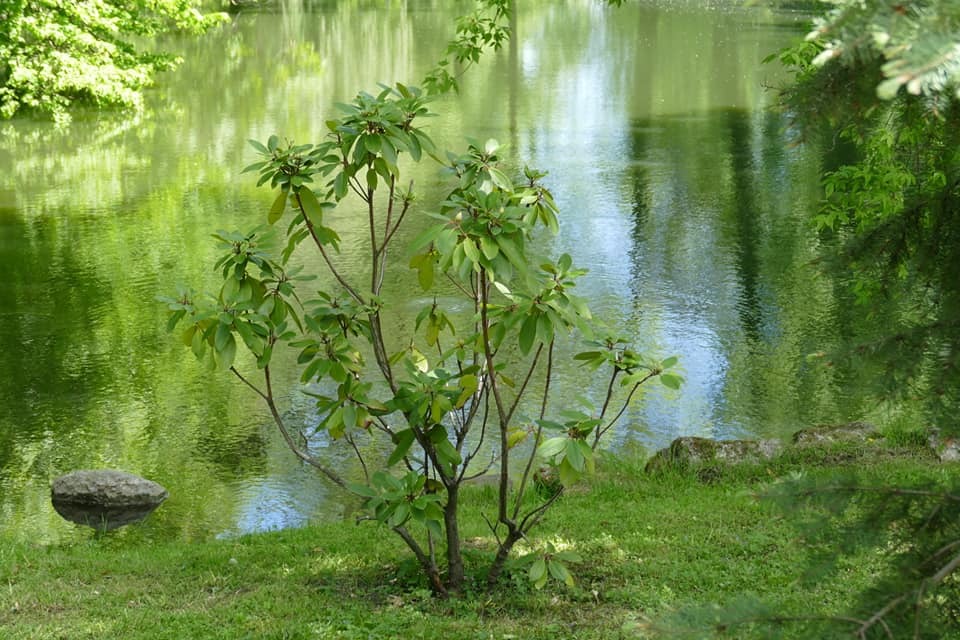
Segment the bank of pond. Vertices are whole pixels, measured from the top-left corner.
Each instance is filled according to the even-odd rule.
[[[879,438],[856,438],[812,445],[789,445],[772,458],[731,464],[712,458],[645,469],[646,459],[605,456],[594,477],[564,494],[520,553],[529,553],[547,545],[576,551],[584,560],[571,567],[577,581],[572,588],[553,581],[538,591],[529,584],[526,567],[518,563],[493,593],[483,592],[481,575],[462,597],[439,601],[431,595],[399,538],[374,522],[349,520],[313,524],[308,527],[213,540],[157,540],[151,534],[150,520],[59,547],[18,542],[0,546],[0,636],[20,638],[150,638],[579,638],[709,637],[720,628],[719,637],[850,637],[852,621],[870,613],[856,610],[863,594],[885,578],[891,554],[867,548],[839,557],[833,568],[811,579],[810,568],[824,547],[797,527],[803,516],[767,497],[785,482],[854,476],[865,486],[947,486],[957,478],[958,464],[941,461],[918,435]],[[482,515],[492,516],[495,506],[494,488],[479,484],[465,490],[463,532],[469,547],[468,564],[487,566],[478,560],[496,548]],[[924,611],[946,637],[958,637],[957,581],[940,584],[942,598]]]

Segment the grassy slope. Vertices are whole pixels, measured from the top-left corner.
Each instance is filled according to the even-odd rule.
[[[0,545],[0,638],[34,639],[337,638],[589,638],[644,637],[637,622],[683,605],[728,602],[744,594],[759,595],[787,612],[837,614],[879,567],[876,557],[848,564],[835,579],[808,585],[799,579],[806,554],[786,519],[752,494],[766,478],[803,465],[803,460],[782,461],[777,468],[727,474],[707,485],[690,476],[648,477],[630,464],[605,464],[606,473],[560,501],[538,530],[539,538],[576,548],[587,560],[573,569],[578,581],[573,589],[552,582],[542,592],[530,589],[519,571],[500,592],[469,594],[458,601],[434,602],[417,580],[395,535],[370,523],[334,523],[303,529],[202,543],[151,543],[146,535],[140,542],[95,540],[63,549]],[[867,471],[878,478],[954,472],[922,460],[870,460]],[[478,519],[463,524],[473,553],[480,556],[491,548],[484,524]],[[465,496],[492,514],[492,490],[478,487]],[[738,629],[732,637],[751,637],[747,629]],[[777,638],[800,634],[783,629]]]

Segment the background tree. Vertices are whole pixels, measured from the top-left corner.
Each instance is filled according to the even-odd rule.
[[[874,368],[880,398],[911,401],[921,398],[929,420],[948,433],[960,434],[960,280],[960,125],[960,1],[897,3],[843,1],[819,19],[804,44],[785,51],[778,57],[795,71],[797,82],[781,93],[783,104],[803,137],[818,138],[827,150],[823,181],[825,200],[815,219],[827,246],[835,245],[834,264],[850,274],[846,298],[874,319],[874,329],[852,353],[834,355],[856,359]]]
[[[61,123],[69,121],[68,107],[75,103],[106,107],[136,108],[142,104],[142,90],[151,85],[157,73],[173,68],[179,60],[174,56],[150,51],[144,45],[145,39],[176,31],[199,33],[224,19],[224,14],[202,15],[191,0],[160,0],[128,2],[80,0],[75,2],[61,2],[54,0],[9,0],[0,6],[0,117],[9,118],[20,113],[46,114]]]
[[[932,424],[943,439],[960,435],[960,135],[960,3],[955,0],[897,3],[874,0],[834,0],[803,42],[774,56],[794,71],[796,81],[779,92],[781,103],[801,139],[816,141],[825,149],[822,179],[824,198],[814,218],[828,263],[847,273],[841,292],[853,309],[873,319],[872,328],[851,352],[825,355],[851,359],[869,369],[877,384],[878,400],[894,408],[921,406],[910,415],[917,423],[916,440],[925,440]],[[796,637],[941,638],[960,628],[960,578],[960,481],[953,472],[932,470],[928,476],[878,479],[857,472],[824,477],[813,472],[780,482],[767,494],[792,516],[813,554],[811,579],[835,578],[841,561],[861,562],[868,557],[883,559],[874,584],[842,613],[807,611],[794,615],[750,598],[727,607],[684,612],[659,627],[667,636],[690,630],[694,635],[735,633],[744,626],[765,626],[773,637],[780,637],[786,625]]]

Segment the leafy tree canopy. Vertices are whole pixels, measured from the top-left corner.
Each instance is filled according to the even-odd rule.
[[[200,33],[223,19],[223,14],[202,15],[190,0],[138,0],[126,2],[107,0],[6,0],[0,6],[0,117],[9,118],[17,114],[29,112],[48,115],[61,123],[69,121],[67,109],[73,102],[105,107],[138,108],[142,101],[141,90],[150,85],[156,73],[172,68],[179,61],[175,56],[145,50],[145,39],[176,31]]]
[[[850,273],[849,299],[875,319],[875,330],[848,356],[875,366],[881,398],[922,398],[932,420],[945,430],[960,432],[957,410],[960,396],[960,279],[956,276],[960,258],[960,14],[958,1],[891,3],[868,0],[836,0],[829,12],[816,21],[805,42],[779,53],[779,58],[795,71],[797,82],[781,93],[783,103],[803,137],[822,136],[827,152],[823,180],[825,198],[815,219],[822,233],[839,247],[838,266]]]
[[[838,292],[850,300],[850,313],[872,317],[872,329],[846,357],[877,374],[881,400],[920,402],[929,421],[949,433],[960,434],[960,277],[960,61],[960,1],[895,3],[872,0],[834,0],[804,41],[775,55],[796,73],[796,82],[780,92],[781,102],[803,139],[820,139],[824,147],[823,199],[813,218],[829,254],[834,246],[833,271],[848,274],[839,278]],[[744,626],[761,625],[777,638],[788,628],[792,637],[919,638],[954,637],[960,623],[957,607],[960,536],[957,517],[960,495],[956,475],[947,469],[928,478],[900,477],[881,482],[867,474],[830,475],[800,474],[779,483],[767,492],[799,525],[813,559],[807,573],[812,580],[837,579],[844,563],[882,559],[873,583],[840,609],[792,611],[750,597],[727,606],[688,611],[663,626],[669,632],[683,626],[696,628],[697,637],[721,635]]]

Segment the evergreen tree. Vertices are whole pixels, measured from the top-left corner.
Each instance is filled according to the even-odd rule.
[[[870,320],[870,328],[844,357],[874,374],[879,399],[894,405],[921,403],[923,418],[946,438],[960,436],[960,140],[960,2],[953,0],[901,3],[872,0],[834,0],[804,41],[773,56],[791,68],[796,80],[779,92],[780,102],[800,140],[818,142],[826,149],[822,179],[824,198],[814,218],[830,267],[841,274],[840,295]],[[752,597],[727,606],[682,611],[653,625],[667,637],[739,634],[748,629],[768,637],[941,638],[960,633],[960,478],[948,468],[931,470],[924,477],[880,478],[863,468],[840,477],[810,472],[778,483],[766,494],[791,515],[813,555],[806,575],[813,580],[840,579],[843,562],[880,562],[875,581],[841,611],[816,608],[790,612]]]
[[[873,321],[873,329],[847,357],[874,367],[881,399],[897,400],[922,398],[930,422],[949,435],[960,434],[960,150],[960,1],[902,3],[841,1],[817,22],[805,42],[778,55],[796,74],[797,82],[780,94],[802,137],[820,137],[834,160],[824,168],[824,200],[815,220],[825,238],[839,245],[835,265],[852,274],[847,294]]]

